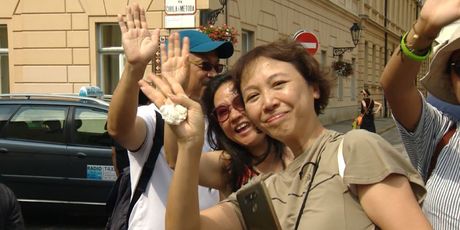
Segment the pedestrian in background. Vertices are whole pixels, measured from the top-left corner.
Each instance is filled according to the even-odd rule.
[[[422,180],[408,160],[379,135],[359,130],[352,131],[344,135],[324,128],[318,117],[328,103],[330,91],[330,83],[320,71],[319,63],[305,51],[303,46],[291,40],[284,40],[257,47],[240,58],[234,68],[237,88],[241,93],[247,115],[258,128],[287,145],[296,157],[283,171],[254,178],[243,189],[257,182],[265,183],[269,194],[268,201],[272,202],[282,229],[424,229],[431,229],[419,206],[425,194]],[[160,107],[167,99],[184,106],[188,109],[187,119],[177,125],[170,125],[179,142],[179,153],[172,183],[168,196],[166,223],[167,229],[247,229],[240,207],[233,193],[228,199],[211,208],[199,213],[196,189],[199,179],[199,168],[204,128],[204,118],[199,104],[188,97],[174,78],[153,78],[158,91],[165,98],[155,101]],[[345,160],[339,161],[341,155]]]
[[[108,115],[108,130],[111,136],[121,145],[128,150],[131,180],[131,185],[136,185],[146,160],[153,145],[153,139],[156,134],[156,111],[160,110],[153,104],[138,107],[139,81],[142,81],[147,66],[158,49],[159,45],[159,36],[160,30],[156,29],[151,33],[148,29],[145,12],[137,3],[132,3],[127,7],[125,16],[118,15],[118,20],[122,35],[122,42],[126,59],[125,67],[121,78],[114,92],[110,105]],[[223,67],[219,62],[219,58],[229,58],[233,53],[233,46],[231,42],[213,41],[206,35],[194,30],[184,30],[177,33],[172,33],[168,40],[178,44],[186,37],[182,45],[190,47],[189,62],[184,67],[189,74],[186,78],[181,78],[179,82],[185,82],[187,95],[198,101],[204,88],[204,84],[218,73],[222,71]],[[166,161],[166,157],[162,148],[155,164],[153,173],[149,180],[145,191],[133,207],[129,220],[129,229],[164,229],[164,217],[167,195],[173,172]],[[202,208],[211,206],[219,200],[218,191],[200,187],[200,204]],[[178,70],[174,64],[179,59],[169,58],[162,54],[162,73],[176,75]],[[165,127],[165,142],[170,141],[177,143],[173,138],[169,138]]]
[[[0,183],[0,230],[20,230],[25,229],[24,222],[22,214],[20,205],[15,195],[11,189],[4,184]]]
[[[380,81],[400,132],[404,144],[411,161],[426,182],[427,196],[423,204],[423,211],[435,229],[460,229],[460,138],[459,123],[447,115],[442,113],[429,104],[418,90],[416,83],[421,64],[428,58],[432,49],[432,44],[442,28],[460,19],[460,0],[441,1],[437,0],[426,0],[415,23],[401,39],[400,47],[394,52],[385,68]],[[428,72],[421,80],[422,85],[426,88],[429,93],[443,101],[456,105],[460,104],[460,29],[457,29],[447,41],[441,44],[432,57]]]
[[[360,127],[360,129],[364,129],[370,132],[376,133],[376,130],[374,116],[374,114],[378,113],[380,110],[382,106],[382,104],[376,101],[375,101],[370,97],[371,95],[368,89],[364,89],[360,92],[363,97],[360,104],[360,112],[362,116],[362,121]],[[374,110],[375,106],[378,108]]]

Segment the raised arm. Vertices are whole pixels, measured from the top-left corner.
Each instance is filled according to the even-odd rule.
[[[380,81],[395,118],[408,130],[415,130],[421,115],[422,104],[421,97],[416,87],[416,78],[420,68],[421,62],[415,61],[404,54],[398,48],[391,57],[382,74]],[[428,51],[437,35],[443,27],[460,18],[460,0],[426,0],[420,13],[420,16],[407,35],[405,43],[416,55],[421,56],[425,55]]]
[[[173,177],[168,194],[166,214],[166,229],[241,229],[240,225],[232,204],[220,204],[200,214],[198,200],[198,187],[199,167],[201,155],[201,150],[204,143],[204,117],[199,103],[194,101],[187,96],[182,87],[177,80],[180,74],[188,74],[188,65],[178,65],[173,71],[166,71],[162,68],[162,77],[151,77],[155,87],[151,86],[144,81],[138,81],[141,88],[145,95],[152,99],[152,100],[159,108],[168,100],[181,105],[187,108],[187,119],[178,125],[168,125],[177,141],[178,150],[177,161]],[[173,48],[179,47],[179,43],[174,42],[175,46],[167,48],[169,52],[174,50],[174,54],[168,54],[168,59],[172,59],[176,57],[186,57],[181,60],[187,62],[189,43],[186,37],[183,42],[182,51]],[[174,33],[170,39],[170,43],[178,39]]]
[[[374,104],[377,106],[377,110],[376,108],[375,111],[373,113],[377,114],[377,112],[378,114],[381,109],[382,105],[382,104],[374,100]]]
[[[140,8],[138,4],[135,3],[127,6],[125,16],[118,15],[118,20],[122,35],[122,41],[125,54],[127,61],[121,78],[113,94],[108,113],[108,130],[111,136],[119,143],[126,148],[132,150],[138,149],[142,144],[146,135],[146,131],[145,122],[140,118],[136,116],[138,104],[138,97],[139,89],[138,82],[143,76],[147,65],[158,48],[159,36],[158,28],[151,33],[149,33],[144,10]]]
[[[168,48],[167,51],[164,44],[161,45],[162,65],[162,76],[149,75],[148,77],[151,81],[160,80],[166,80],[166,78],[172,79],[179,84],[182,90],[186,87],[185,83],[189,73],[188,53],[189,42],[188,38],[184,39],[183,43],[183,50],[180,49],[180,39],[178,33],[174,33],[169,36]],[[225,170],[226,163],[221,157],[222,151],[216,151],[202,154],[201,157],[199,169],[199,185],[217,189],[227,194],[229,189],[228,184],[228,175]],[[167,161],[171,168],[175,168],[176,166],[178,151],[178,142],[177,137],[171,129],[171,126],[165,124],[165,136],[164,147]],[[166,97],[158,90],[156,90],[148,85],[145,81],[140,81],[141,88],[146,96],[159,107],[165,103]],[[167,90],[170,91],[169,84]]]
[[[371,220],[382,229],[402,230],[409,229],[417,229],[419,230],[432,229],[431,225],[425,217],[414,195],[411,187],[407,178],[404,176],[396,174],[392,174],[379,183],[368,185],[361,185],[357,186],[359,199],[364,210]]]
[[[234,210],[235,206],[229,203],[220,204],[200,213],[198,202],[198,183],[200,159],[202,146],[204,142],[204,119],[200,105],[186,96],[181,89],[180,84],[171,84],[171,88],[176,88],[176,90],[167,90],[168,86],[164,82],[165,78],[154,78],[153,80],[159,91],[162,91],[172,102],[182,105],[188,109],[187,119],[177,126],[169,125],[178,142],[178,156],[175,170],[168,195],[166,214],[166,229],[241,229],[241,225]],[[145,93],[154,88],[145,89],[148,85],[140,81],[141,87]]]

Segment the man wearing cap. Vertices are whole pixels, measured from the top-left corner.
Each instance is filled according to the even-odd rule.
[[[127,62],[122,76],[113,95],[108,114],[108,131],[116,141],[129,150],[129,155],[131,179],[131,184],[135,185],[153,144],[156,120],[154,110],[158,110],[153,103],[147,106],[136,107],[139,89],[138,81],[142,79],[147,65],[157,51],[159,42],[159,28],[149,33],[144,11],[135,3],[126,7],[126,16],[119,15],[118,19],[122,35],[122,41]],[[188,37],[190,45],[189,68],[189,77],[183,82],[185,91],[190,98],[198,101],[207,81],[223,70],[223,66],[219,64],[219,58],[229,58],[233,53],[233,46],[230,42],[212,41],[206,34],[193,30],[184,30],[179,32],[181,42],[184,37]],[[129,219],[129,229],[164,229],[164,217],[168,191],[173,172],[168,166],[163,148],[155,164],[154,171],[148,183],[146,190],[135,204]],[[218,191],[200,187],[199,191],[200,197],[200,209],[209,207],[218,201]],[[210,149],[203,149],[204,152]]]
[[[416,78],[422,64],[428,57],[432,50],[432,44],[442,28],[460,18],[460,0],[445,1],[425,0],[420,16],[410,30],[402,37],[400,45],[389,61],[384,70],[380,81],[384,90],[400,132],[405,147],[412,163],[419,172],[426,183],[427,195],[423,205],[423,210],[434,229],[460,229],[460,135],[459,122],[428,104],[425,99],[417,89]],[[460,104],[460,29],[457,29],[448,41],[441,44],[433,54],[428,73],[420,81],[430,94],[445,102],[456,105]]]

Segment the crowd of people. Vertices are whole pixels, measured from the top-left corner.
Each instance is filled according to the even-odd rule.
[[[442,28],[460,18],[460,0],[442,1],[426,0],[418,19],[402,38],[400,45],[388,62],[381,76],[381,83],[406,149],[408,158],[375,133],[374,114],[380,112],[381,104],[371,99],[369,90],[362,89],[361,112],[363,116],[362,130],[353,130],[344,134],[326,129],[318,117],[328,105],[330,94],[330,80],[322,71],[317,61],[299,44],[289,39],[283,39],[256,47],[239,58],[227,73],[219,60],[233,56],[233,43],[226,41],[213,41],[206,35],[194,30],[184,30],[170,34],[166,43],[159,43],[159,30],[149,31],[144,10],[134,3],[127,7],[126,14],[118,17],[127,62],[109,108],[108,129],[113,138],[127,149],[131,175],[131,184],[136,184],[149,153],[155,135],[164,135],[164,147],[157,160],[146,190],[135,204],[128,221],[130,229],[247,229],[257,225],[257,219],[247,219],[238,197],[240,192],[261,184],[266,187],[267,197],[281,229],[460,229],[460,158],[459,133],[456,119],[430,105],[416,88],[416,77],[422,64],[431,54],[433,40]],[[450,104],[460,104],[460,29],[433,54],[430,70],[421,81],[430,94]],[[155,111],[169,104],[184,106],[187,113],[184,121],[165,125],[164,133],[157,133]],[[147,65],[160,46],[162,75],[145,74]],[[138,95],[141,90],[152,103],[138,108]]]

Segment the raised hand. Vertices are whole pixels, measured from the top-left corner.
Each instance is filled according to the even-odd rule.
[[[152,82],[150,84],[145,80],[140,80],[139,83],[141,89],[146,96],[153,101],[158,108],[170,101],[175,104],[179,104],[187,108],[187,119],[178,125],[169,125],[177,138],[178,142],[194,142],[194,144],[202,145],[204,140],[204,116],[200,104],[189,98],[185,93],[183,88],[175,78],[170,78],[151,75],[149,77]]]
[[[118,15],[118,20],[121,32],[122,32],[122,43],[127,61],[134,66],[145,68],[158,49],[159,39],[159,29],[155,29],[152,33],[149,32],[145,14],[145,10],[140,8],[138,3],[133,3],[126,7],[126,16]]]
[[[162,75],[167,78],[174,78],[181,85],[183,89],[187,89],[188,83],[189,69],[190,65],[188,61],[189,55],[189,49],[190,43],[188,37],[185,37],[182,42],[182,48],[180,42],[180,37],[177,32],[171,34],[168,39],[168,47],[167,51],[164,44],[161,44],[161,57],[162,63],[161,67]]]
[[[436,36],[443,27],[459,19],[460,19],[460,0],[426,0],[424,3],[420,13],[420,18],[418,19],[425,23],[425,27],[422,32],[429,36]]]

